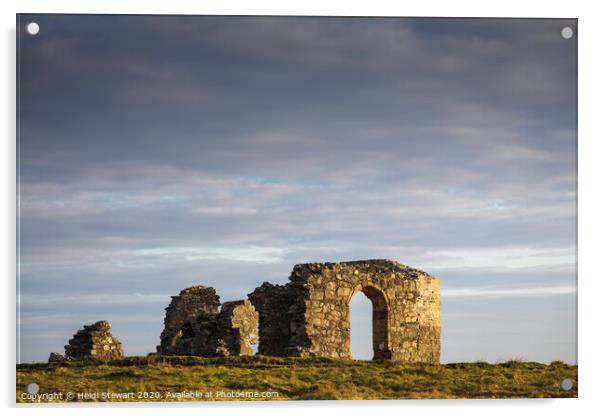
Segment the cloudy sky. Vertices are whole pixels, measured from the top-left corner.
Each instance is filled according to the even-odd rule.
[[[263,282],[285,283],[295,263],[390,258],[440,277],[442,290],[442,362],[511,359],[576,361],[576,38],[565,40],[559,34],[564,25],[576,28],[574,20],[331,18],[21,15],[18,28],[19,80],[19,350],[21,362],[45,361],[51,351],[63,352],[63,345],[81,325],[107,318],[130,356],[155,351],[170,295],[197,283],[215,287],[223,301],[240,299]],[[357,358],[370,358],[370,304],[360,293],[352,302],[352,350]],[[40,23],[40,34],[31,37],[22,29],[30,20]]]

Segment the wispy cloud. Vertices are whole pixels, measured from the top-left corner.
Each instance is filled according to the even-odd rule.
[[[436,269],[460,267],[465,268],[497,268],[520,269],[529,267],[546,266],[573,265],[576,261],[576,247],[568,247],[550,250],[546,248],[537,248],[526,246],[512,246],[510,247],[484,248],[475,248],[468,250],[463,249],[455,250],[429,250],[428,256],[423,262],[423,267]]]
[[[155,304],[160,303],[168,304],[173,294],[131,293],[96,293],[94,294],[86,293],[65,296],[47,295],[38,295],[22,294],[17,300],[21,307],[25,310],[32,307],[41,308],[51,306],[69,305],[72,307],[79,305],[100,306],[107,306],[130,305],[151,303]]]
[[[442,299],[455,298],[477,298],[478,300],[494,298],[514,298],[521,297],[548,296],[576,294],[576,285],[570,286],[527,287],[513,288],[479,287],[467,288],[463,288],[447,289],[442,292]]]
[[[180,258],[187,261],[208,260],[218,260],[241,261],[259,263],[273,263],[281,260],[286,249],[275,247],[269,247],[248,246],[244,247],[217,247],[204,249],[191,247],[169,247],[135,250],[132,255],[150,257],[154,259],[164,256]]]

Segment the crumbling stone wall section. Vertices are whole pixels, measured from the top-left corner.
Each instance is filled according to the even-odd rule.
[[[288,350],[291,345],[291,336],[295,334],[297,329],[291,320],[293,315],[300,313],[291,310],[296,296],[306,297],[306,293],[298,294],[299,289],[304,292],[303,288],[294,289],[290,283],[285,285],[276,285],[266,282],[247,296],[259,314],[259,338],[258,353],[262,355],[277,356],[288,356],[294,354]],[[295,345],[300,344],[297,341]]]
[[[219,312],[220,300],[218,296],[213,288],[200,285],[183,289],[178,296],[172,296],[172,300],[169,306],[165,309],[166,313],[164,321],[164,329],[160,337],[161,342],[157,349],[157,353],[166,355],[174,353],[174,348],[178,340],[182,335],[182,327],[186,319],[203,313],[208,314],[215,314]]]
[[[175,345],[171,349],[171,354],[178,355],[193,355],[206,357],[223,356],[229,356],[230,354],[223,338],[219,335],[222,330],[218,314],[214,314],[200,313],[200,314],[186,318],[182,326],[181,335],[176,341]]]
[[[222,306],[220,315],[223,322],[224,332],[224,336],[226,344],[233,355],[254,355],[252,345],[257,344],[258,336],[258,325],[259,315],[249,300],[240,300],[239,301],[225,302]]]
[[[193,355],[206,357],[240,355],[254,355],[252,345],[257,342],[258,315],[251,303],[247,299],[224,303],[219,314],[211,313],[202,313],[187,318],[182,326],[181,335],[172,349],[172,354],[183,355]]]
[[[340,263],[315,263],[295,265],[287,285],[276,287],[264,284],[249,296],[260,313],[260,338],[259,351],[271,355],[306,356],[319,356],[350,359],[350,320],[349,305],[352,297],[361,290],[373,303],[373,346],[375,359],[388,359],[411,363],[417,362],[438,363],[440,355],[440,307],[439,280],[421,271],[390,260],[368,260]],[[283,323],[274,322],[279,319],[288,324],[288,329],[277,339]]]
[[[84,328],[77,332],[65,347],[65,360],[110,360],[122,358],[124,357],[122,346],[118,339],[112,335],[110,331],[111,327],[110,323],[106,321],[99,321],[91,325],[84,325]],[[55,352],[53,357],[52,353],[49,361],[61,361],[58,355]]]
[[[440,341],[441,336],[440,285],[439,279],[421,276],[414,281],[415,287],[411,283],[409,292],[412,296],[408,303],[409,307],[403,308],[398,305],[397,310],[403,313],[402,318],[396,321],[400,324],[391,326],[391,331],[400,342],[396,345],[396,351],[402,357],[409,357],[407,361],[418,362],[439,363],[441,346]],[[405,310],[414,312],[405,315]]]

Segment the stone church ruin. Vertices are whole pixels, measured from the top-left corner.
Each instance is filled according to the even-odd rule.
[[[265,282],[248,295],[248,299],[221,304],[213,287],[195,286],[184,290],[174,297],[166,310],[165,327],[156,353],[166,355],[227,356],[253,354],[252,345],[258,341],[258,354],[287,357],[305,357],[312,356],[351,359],[350,342],[350,300],[356,293],[363,292],[373,304],[372,333],[374,359],[387,359],[410,363],[439,363],[441,326],[440,321],[440,291],[438,279],[424,272],[390,260],[366,260],[337,263],[311,263],[295,265],[287,283],[281,286]]]

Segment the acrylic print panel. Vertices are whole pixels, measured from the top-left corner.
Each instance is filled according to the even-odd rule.
[[[576,318],[576,82],[577,21],[573,19],[496,19],[80,15],[17,15],[18,108],[17,402],[130,401],[577,397]]]

